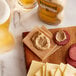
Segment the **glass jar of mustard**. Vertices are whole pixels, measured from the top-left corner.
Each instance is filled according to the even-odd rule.
[[[64,8],[65,0],[38,0],[39,7],[38,8],[38,14],[41,20],[48,24],[51,24],[56,25],[60,23],[61,23],[62,20],[64,15]]]

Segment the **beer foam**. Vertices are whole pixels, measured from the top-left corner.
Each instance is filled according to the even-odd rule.
[[[7,21],[10,15],[10,9],[7,3],[5,2],[7,1],[0,0],[0,24],[2,24]]]

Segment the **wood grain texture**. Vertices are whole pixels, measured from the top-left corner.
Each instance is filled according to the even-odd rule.
[[[53,35],[50,31],[50,35],[49,32],[46,32],[48,31],[47,28],[45,28],[43,25],[41,28],[37,27],[34,28],[26,37],[22,40],[26,46],[30,48],[32,52],[38,56],[42,61],[46,59],[46,58],[52,54],[58,49],[61,47],[59,46],[58,45],[54,43],[53,39]],[[35,32],[37,32],[37,31],[41,32],[45,35],[50,39],[50,48],[43,51],[39,49],[35,48],[31,40],[31,39]],[[45,29],[43,29],[44,27]],[[46,30],[47,31],[45,31],[45,30]]]
[[[50,30],[53,34],[54,35],[56,31],[60,30],[64,30],[68,31],[68,32],[70,35],[70,40],[68,44],[62,47],[50,56],[45,60],[42,62],[48,62],[53,63],[60,64],[61,62],[66,63],[66,58],[68,55],[68,50],[70,46],[74,43],[76,43],[76,27],[66,27],[68,28],[64,28],[50,29]],[[27,72],[28,70],[32,60],[42,61],[40,60],[42,59],[40,59],[32,52],[30,50],[25,44],[24,47],[24,53],[25,51],[24,55],[25,53],[26,66]],[[23,34],[23,38],[29,33],[24,32]]]

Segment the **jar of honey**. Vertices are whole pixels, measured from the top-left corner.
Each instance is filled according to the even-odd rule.
[[[62,20],[64,15],[64,8],[65,0],[38,0],[39,7],[38,8],[38,14],[40,19],[44,22],[48,24],[56,25],[61,23]]]

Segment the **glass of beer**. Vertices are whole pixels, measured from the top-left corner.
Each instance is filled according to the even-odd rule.
[[[14,42],[14,39],[12,33],[9,32],[9,27],[10,23],[11,15],[10,9],[6,1],[7,0],[0,0],[0,54],[3,53],[4,53],[11,50],[13,48],[15,40]]]
[[[18,3],[25,9],[30,9],[34,8],[37,4],[37,1],[35,0],[18,0]]]

